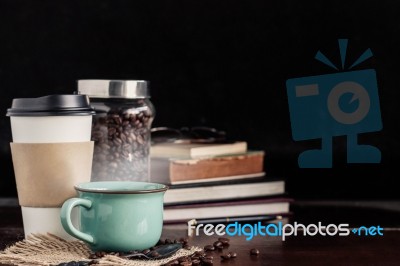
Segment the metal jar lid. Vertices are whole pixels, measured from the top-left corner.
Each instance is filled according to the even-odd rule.
[[[89,97],[85,95],[49,95],[45,96],[36,98],[19,98],[13,99],[11,108],[7,109],[7,116],[71,116],[90,115],[94,115],[95,113],[94,109],[90,105]]]
[[[132,99],[143,98],[150,98],[148,82],[143,80],[78,80],[78,94],[85,94],[93,98],[128,98]]]

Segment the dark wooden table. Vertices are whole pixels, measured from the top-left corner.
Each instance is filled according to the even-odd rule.
[[[214,265],[326,265],[400,265],[400,232],[396,226],[400,221],[398,212],[392,210],[388,211],[375,208],[362,208],[358,206],[333,206],[302,204],[293,204],[294,215],[292,220],[305,223],[316,223],[321,220],[324,224],[330,221],[338,222],[346,220],[352,225],[358,226],[364,223],[369,225],[373,222],[379,222],[385,228],[383,236],[356,236],[352,234],[345,237],[300,236],[290,237],[284,242],[278,237],[258,236],[247,242],[244,237],[231,237],[231,245],[222,252],[234,251],[238,254],[237,258],[227,261],[221,261],[219,257],[221,253],[213,251]],[[4,207],[0,208],[0,248],[3,249],[17,241],[23,239],[22,219],[19,207]],[[187,228],[184,224],[180,226],[165,226],[162,238],[174,238],[187,237]],[[190,244],[202,247],[215,241],[217,237],[201,235],[188,238]],[[252,247],[260,250],[260,256],[250,256],[249,251]],[[371,220],[365,220],[368,216]]]

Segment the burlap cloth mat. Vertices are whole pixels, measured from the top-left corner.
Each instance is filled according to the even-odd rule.
[[[91,261],[88,258],[91,252],[87,245],[83,242],[79,241],[67,241],[51,234],[44,235],[40,234],[34,234],[27,237],[27,239],[20,241],[0,252],[0,265],[44,266],[57,265],[64,262],[75,261]],[[152,266],[165,264],[167,262],[182,256],[188,256],[201,249],[197,247],[193,247],[189,250],[181,249],[171,257],[158,260],[129,260],[118,257],[119,256],[108,255],[100,259],[96,265],[111,265],[134,266]]]

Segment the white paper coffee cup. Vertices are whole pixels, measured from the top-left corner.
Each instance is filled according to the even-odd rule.
[[[85,95],[50,95],[38,98],[32,98],[14,99],[11,108],[6,112],[10,118],[13,142],[21,144],[40,144],[59,143],[63,145],[67,143],[77,143],[90,142],[92,118],[95,112],[90,105],[89,98]],[[62,227],[60,220],[60,207],[53,207],[33,206],[21,206],[22,212],[25,235],[26,236],[32,233],[51,233],[56,235],[65,239],[71,239],[70,235],[66,233]],[[90,181],[90,171],[87,177],[79,177],[79,182],[86,182]],[[71,185],[72,180],[68,180],[65,184]],[[18,193],[26,190],[18,189]],[[46,154],[42,154],[45,160]],[[51,180],[50,184],[56,180]],[[14,154],[12,159],[15,161]],[[78,216],[73,219],[77,220]]]

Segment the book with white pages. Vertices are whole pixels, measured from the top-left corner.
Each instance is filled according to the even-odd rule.
[[[170,189],[166,191],[164,198],[165,205],[181,204],[188,203],[210,201],[222,201],[234,199],[241,199],[261,197],[281,195],[285,193],[285,181],[281,178],[267,178],[263,176],[256,178],[240,179],[216,182],[210,182],[186,184],[172,185]]]
[[[221,217],[240,217],[260,215],[279,214],[285,214],[289,213],[289,207],[292,200],[288,198],[273,197],[273,198],[250,199],[221,202],[205,203],[192,204],[186,205],[166,206],[164,209],[164,221],[165,223],[188,221],[194,219],[207,219]]]

